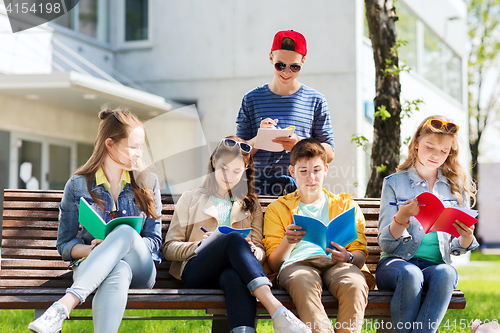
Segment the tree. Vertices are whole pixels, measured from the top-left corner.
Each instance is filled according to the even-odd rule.
[[[367,186],[366,197],[380,197],[384,177],[394,172],[399,163],[401,111],[400,94],[401,88],[399,78],[400,69],[397,51],[398,45],[395,28],[395,22],[397,18],[393,0],[365,0],[366,16],[368,23],[374,58],[376,73],[376,96],[374,100],[375,111],[374,128],[374,133],[371,156],[371,165],[369,181]]]
[[[469,120],[469,143],[472,160],[472,170],[471,175],[473,180],[477,185],[478,175],[478,158],[480,153],[479,148],[482,136],[488,124],[492,123],[498,114],[499,110],[498,100],[500,96],[500,75],[498,70],[500,57],[500,0],[468,0],[468,30],[471,48],[468,63]]]

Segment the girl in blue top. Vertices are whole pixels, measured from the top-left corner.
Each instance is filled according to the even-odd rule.
[[[419,125],[409,145],[408,157],[397,169],[396,173],[385,178],[382,190],[378,240],[382,253],[376,272],[376,280],[379,289],[394,290],[394,295],[391,302],[392,327],[395,332],[437,332],[457,283],[457,272],[451,265],[450,254],[460,255],[479,246],[473,234],[474,226],[469,227],[457,219],[454,225],[461,237],[455,238],[445,232],[435,232],[426,234],[415,216],[419,213],[419,205],[416,196],[427,191],[437,196],[446,207],[466,207],[469,197],[475,198],[474,187],[469,185],[465,171],[458,163],[457,125],[450,122],[444,117],[436,115],[427,118]],[[422,291],[427,291],[426,295],[421,306]],[[392,201],[403,205],[389,205]]]
[[[153,259],[161,247],[161,202],[159,184],[155,175],[146,172],[138,173],[132,171],[141,171],[141,148],[144,143],[145,135],[143,126],[136,116],[126,110],[108,110],[100,111],[99,116],[101,120],[92,156],[71,178],[66,184],[60,206],[57,248],[63,259],[72,262],[74,282],[65,295],[51,306],[44,314],[29,325],[30,331],[42,333],[53,333],[61,331],[63,322],[77,305],[82,303],[97,288],[92,304],[94,332],[109,333],[118,331],[127,304],[128,288],[152,288],[155,282],[156,271]],[[120,216],[144,216],[140,235],[129,225],[119,225],[104,239],[95,239],[84,227],[79,234],[78,211],[81,197],[85,198],[105,221]]]

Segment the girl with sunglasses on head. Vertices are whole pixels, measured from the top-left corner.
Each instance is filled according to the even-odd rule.
[[[64,321],[76,306],[83,303],[90,294],[96,290],[92,303],[94,332],[109,333],[118,332],[126,305],[129,288],[152,288],[156,278],[156,269],[152,258],[158,258],[161,241],[161,202],[159,185],[156,175],[144,171],[141,161],[141,148],[145,140],[144,126],[137,117],[126,109],[106,110],[99,112],[100,123],[93,153],[87,162],[75,172],[66,184],[60,206],[58,233],[56,246],[64,261],[70,261],[73,268],[73,283],[64,296],[56,302],[40,317],[30,324],[28,328],[33,332],[46,333],[60,332]],[[143,221],[140,235],[129,225],[119,225],[103,239],[95,239],[84,227],[79,233],[79,208],[80,198],[84,198],[105,221],[109,222],[114,216],[143,216]]]
[[[176,205],[175,210],[162,250],[166,259],[172,261],[170,274],[183,282],[187,288],[219,288],[224,290],[227,311],[231,332],[255,332],[256,296],[273,318],[273,325],[276,332],[311,332],[302,323],[273,296],[270,288],[272,284],[268,279],[261,263],[265,260],[265,251],[262,243],[263,213],[253,188],[254,168],[251,153],[252,147],[239,137],[231,136],[223,139],[211,155],[208,167],[208,173],[201,187],[183,193]],[[238,232],[233,232],[216,239],[198,253],[194,252],[207,238],[219,226],[229,226],[237,229],[252,228],[249,237],[245,238]]]
[[[459,127],[442,116],[435,115],[424,119],[417,129],[408,147],[408,158],[397,168],[397,172],[384,179],[381,198],[378,241],[382,251],[381,258],[376,269],[376,281],[379,290],[394,290],[394,295],[391,301],[391,314],[394,332],[437,332],[457,283],[457,273],[451,264],[450,254],[460,255],[476,248],[478,244],[473,234],[474,226],[470,227],[456,219],[454,226],[460,235],[458,239],[445,232],[434,232],[426,234],[415,216],[419,213],[419,205],[416,197],[423,192],[431,192],[439,198],[445,207],[466,207],[471,196],[475,201],[475,184],[469,184],[464,168],[458,162],[459,151],[457,134]],[[421,305],[421,298],[423,290],[426,294]]]

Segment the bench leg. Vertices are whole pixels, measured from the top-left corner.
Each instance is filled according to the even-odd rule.
[[[212,333],[226,333],[230,332],[230,328],[228,320],[226,315],[213,315],[213,317],[215,317],[212,321]],[[256,318],[255,323],[255,327],[257,327],[258,323],[258,318]]]
[[[228,320],[226,315],[213,315],[212,326],[212,333],[228,333],[230,332],[230,328]]]
[[[41,316],[46,310],[47,309],[35,309],[35,311],[34,316],[35,320]]]

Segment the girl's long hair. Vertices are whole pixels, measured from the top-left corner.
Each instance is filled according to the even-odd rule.
[[[404,170],[416,165],[416,163],[419,163],[418,156],[418,152],[416,148],[416,144],[419,143],[422,137],[429,134],[436,134],[441,137],[446,136],[451,136],[453,140],[449,155],[446,160],[440,168],[447,179],[451,187],[451,193],[457,198],[460,205],[463,203],[462,188],[473,200],[474,203],[476,199],[476,187],[474,183],[468,181],[465,169],[459,164],[458,159],[459,148],[458,145],[457,135],[449,133],[444,126],[439,130],[429,125],[424,127],[429,119],[438,119],[446,122],[450,122],[446,117],[439,115],[434,115],[424,119],[418,127],[408,146],[408,156],[404,162],[396,168],[396,171]]]
[[[142,122],[126,108],[118,108],[114,110],[105,107],[99,114],[101,121],[99,125],[98,132],[94,145],[94,150],[88,161],[75,172],[75,174],[85,176],[87,181],[87,187],[92,198],[104,212],[104,207],[103,200],[99,199],[91,190],[92,183],[95,179],[95,174],[99,168],[103,166],[105,158],[109,153],[105,143],[109,137],[116,143],[125,138],[128,138],[130,129],[143,126]],[[156,214],[156,207],[151,190],[139,185],[134,176],[134,172],[129,171],[133,192],[139,209],[145,213],[147,217],[160,218]],[[144,171],[139,177],[145,177]],[[116,161],[113,157],[109,155]]]
[[[238,145],[231,148],[225,146],[223,142],[221,142],[211,155],[208,165],[208,173],[201,187],[210,195],[216,195],[218,192],[218,185],[215,178],[215,166],[220,158],[224,155],[229,155],[235,158],[242,156],[246,169],[240,180],[229,192],[230,197],[232,196],[237,199],[243,201],[243,211],[251,211],[253,210],[258,199],[254,189],[254,181],[255,169],[253,159],[250,153],[245,153],[241,151]],[[225,138],[229,138],[239,142],[246,142],[246,141],[236,136],[229,136]]]

